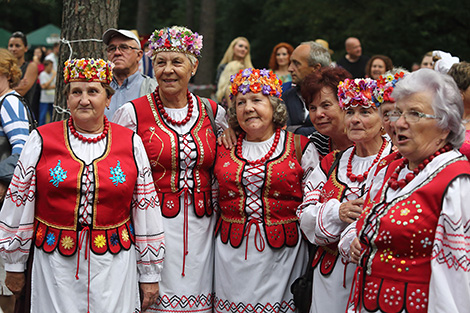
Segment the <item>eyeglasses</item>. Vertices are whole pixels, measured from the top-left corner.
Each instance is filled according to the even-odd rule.
[[[406,122],[414,123],[419,121],[421,118],[438,119],[439,119],[437,116],[423,113],[416,111],[409,111],[403,112],[395,111],[391,111],[384,114],[387,116],[390,121],[395,122],[402,116],[403,116]]]
[[[106,49],[107,53],[113,53],[118,49],[123,53],[127,53],[131,50],[140,50],[139,48],[133,47],[126,44],[122,44],[118,46],[112,45],[108,46]]]

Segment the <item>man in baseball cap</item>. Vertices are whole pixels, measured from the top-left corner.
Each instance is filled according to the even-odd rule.
[[[114,76],[110,85],[116,92],[112,98],[110,103],[109,110],[104,113],[111,121],[115,112],[125,103],[139,97],[150,93],[154,91],[157,85],[156,80],[144,75],[139,72],[139,62],[143,55],[138,36],[133,32],[129,30],[110,28],[104,32],[102,39],[106,46],[107,56],[108,60],[115,64],[113,72]]]

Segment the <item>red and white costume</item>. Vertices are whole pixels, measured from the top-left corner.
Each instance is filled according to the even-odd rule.
[[[255,165],[249,164],[246,160],[253,161],[268,153],[274,142],[274,135],[265,142],[251,142],[242,140],[242,156],[238,155],[236,146],[230,150],[219,147],[214,172],[217,181],[214,187],[214,195],[218,202],[216,207],[220,216],[216,230],[215,255],[215,312],[252,312],[262,313],[273,312],[295,312],[295,306],[290,290],[290,286],[294,280],[303,274],[307,258],[307,246],[303,239],[297,222],[296,209],[301,202],[305,175],[318,163],[318,153],[313,144],[305,137],[282,131],[279,142],[273,154],[267,162]]]
[[[470,214],[468,209],[470,184],[470,165],[458,151],[454,150],[437,156],[412,180],[402,189],[393,190],[387,186],[387,180],[401,161],[392,162],[386,172],[384,186],[371,202],[369,202],[357,223],[359,237],[365,248],[351,298],[355,302],[358,312],[467,312],[470,305],[470,268],[469,264],[470,254],[469,228]],[[406,167],[400,171],[398,179],[403,179],[410,171]],[[350,306],[350,311],[354,313],[354,306]]]
[[[297,214],[300,220],[300,227],[310,242],[319,246],[313,261],[314,268],[311,312],[345,312],[350,288],[355,269],[355,265],[351,265],[339,255],[337,246],[342,231],[349,225],[339,219],[339,208],[342,203],[363,197],[369,188],[369,180],[352,182],[347,176],[347,167],[350,156],[354,147],[350,147],[341,154],[334,152],[327,155],[316,168],[307,182],[303,203],[298,209]],[[369,169],[377,155],[362,157],[355,155],[351,163],[353,173],[363,173]],[[387,156],[391,151],[391,143],[387,143],[380,158]],[[337,157],[341,158],[328,176],[330,170],[334,164]]]
[[[158,199],[149,170],[150,166],[140,138],[122,126],[110,124],[107,137],[95,143],[85,143],[72,136],[65,121],[46,125],[33,132],[20,157],[0,215],[0,252],[6,263],[6,271],[23,272],[30,252],[33,248],[31,312],[136,312],[140,310],[138,282],[159,282],[165,247]],[[100,135],[81,134],[85,137],[96,137]]]
[[[166,246],[165,262],[160,283],[160,295],[155,305],[150,307],[146,312],[186,312],[190,311],[211,312],[213,300],[213,232],[215,225],[215,218],[212,212],[211,193],[211,170],[216,154],[216,135],[213,130],[205,107],[197,97],[192,95],[194,106],[190,120],[184,125],[171,125],[161,115],[155,105],[155,95],[151,94],[125,104],[113,117],[114,121],[137,132],[141,136],[151,164],[155,186],[161,202]],[[211,102],[216,124],[218,130],[227,128],[224,109]],[[188,106],[180,109],[165,108],[166,113],[175,120],[180,121],[187,116]]]

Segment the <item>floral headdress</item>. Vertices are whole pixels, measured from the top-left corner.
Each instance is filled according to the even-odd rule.
[[[281,86],[282,82],[276,75],[273,71],[265,69],[260,69],[248,68],[241,70],[235,75],[231,75],[230,97],[231,99],[239,93],[239,92],[245,95],[247,92],[251,92],[256,93],[262,92],[262,94],[269,96],[275,96],[281,99],[282,90]]]
[[[372,96],[373,92],[376,87],[376,81],[367,77],[366,79],[346,79],[338,84],[338,93],[339,103],[340,107],[344,110],[350,107],[354,107],[361,106],[366,108],[373,107],[378,108],[379,105],[375,105],[372,100]]]
[[[66,84],[73,82],[100,82],[108,84],[112,81],[113,76],[113,72],[112,72],[114,65],[113,63],[105,61],[102,59],[87,59],[77,59],[67,60],[64,64],[64,80]]]
[[[405,72],[399,72],[394,74],[381,75],[377,80],[377,88],[374,90],[372,99],[377,107],[385,102],[389,102],[393,103],[396,101],[390,96],[397,82],[405,76]]]
[[[163,51],[169,51],[180,52],[195,55],[193,56],[200,57],[203,44],[203,36],[195,32],[193,33],[190,29],[180,26],[173,26],[157,30],[155,30],[151,35],[148,41],[150,50],[146,53],[149,57],[153,57],[157,53]]]

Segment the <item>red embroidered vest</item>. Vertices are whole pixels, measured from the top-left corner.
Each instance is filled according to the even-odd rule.
[[[262,198],[263,224],[268,243],[272,248],[280,248],[284,246],[294,246],[298,243],[299,233],[296,212],[297,207],[302,203],[302,184],[303,170],[299,162],[300,156],[296,152],[296,145],[301,147],[297,150],[301,152],[308,142],[308,138],[285,132],[286,137],[284,150],[279,157],[266,163],[265,174],[265,181],[261,192]],[[242,244],[247,222],[247,215],[245,209],[247,198],[242,179],[247,162],[236,155],[236,147],[229,150],[220,145],[214,168],[214,174],[219,183],[219,205],[222,212],[216,228],[216,233],[220,231],[223,244],[230,240],[231,246],[238,247]]]
[[[77,242],[81,225],[79,225],[79,208],[82,186],[82,177],[86,164],[75,156],[70,147],[66,121],[41,126],[38,131],[43,140],[42,152],[37,165],[37,184],[35,218],[35,245],[47,252],[52,252],[57,248],[62,255],[73,255],[77,250]],[[90,240],[90,249],[99,255],[106,252],[117,253],[123,248],[128,250],[134,240],[133,230],[130,219],[131,209],[131,202],[138,171],[135,162],[132,144],[133,132],[116,124],[110,123],[107,146],[103,155],[93,161],[94,189],[92,213],[92,224],[88,225],[91,231]]]
[[[364,221],[372,218],[376,218],[375,226],[368,238],[372,237],[362,261],[365,266],[362,299],[365,308],[369,311],[398,312],[405,310],[410,313],[419,312],[427,312],[427,308],[429,292],[429,283],[431,275],[431,258],[435,233],[442,206],[442,199],[445,191],[449,185],[455,178],[464,173],[470,173],[470,162],[461,160],[451,161],[445,168],[439,169],[420,186],[411,193],[395,199],[390,203],[381,202],[382,194],[387,188],[387,181],[401,160],[395,161],[388,167],[383,187],[373,201],[368,203],[358,221],[356,229],[362,242],[368,241],[364,237]],[[358,293],[355,297],[358,302]]]
[[[153,93],[132,101],[136,112],[137,124],[137,132],[142,139],[152,168],[152,173],[156,189],[161,205],[162,215],[168,218],[177,216],[180,211],[180,198],[179,177],[181,165],[180,150],[179,144],[182,140],[176,132],[167,126],[155,105],[156,101]],[[216,135],[213,131],[209,117],[205,107],[197,96],[199,115],[197,122],[189,131],[196,145],[197,160],[192,172],[194,180],[194,188],[191,195],[197,217],[209,216],[212,214],[211,191],[211,172],[216,152]],[[210,101],[214,114],[218,106],[214,102]]]

